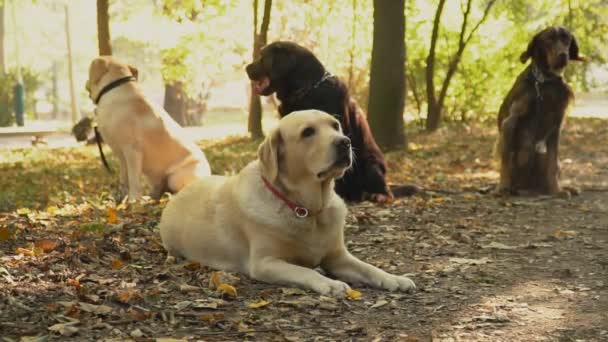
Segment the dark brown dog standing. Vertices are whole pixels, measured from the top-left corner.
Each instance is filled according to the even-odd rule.
[[[353,98],[349,96],[348,90],[344,82],[329,73],[311,51],[293,42],[280,41],[269,44],[262,49],[260,58],[245,67],[248,76],[254,83],[254,89],[259,95],[267,96],[276,92],[277,97],[281,103],[278,110],[282,117],[296,110],[317,109],[334,115],[341,123],[345,134],[350,137],[355,155],[355,161],[352,169],[336,182],[336,192],[343,198],[350,201],[360,201],[366,199],[382,202],[392,199],[393,194],[386,182],[386,164],[383,154],[375,141],[363,112]],[[394,195],[407,195],[414,190],[405,187],[402,192]]]
[[[499,192],[515,194],[526,192],[556,195],[562,193],[569,195],[559,185],[559,146],[560,132],[567,108],[574,96],[570,87],[566,84],[561,75],[570,60],[579,61],[585,60],[579,54],[579,49],[575,38],[566,28],[559,26],[547,28],[535,35],[525,51],[520,57],[522,63],[533,60],[518,77],[500,107],[498,118],[499,139],[498,150],[501,160]]]

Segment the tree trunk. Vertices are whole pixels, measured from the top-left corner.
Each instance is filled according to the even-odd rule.
[[[354,89],[354,62],[356,46],[356,30],[358,22],[357,9],[357,0],[352,0],[352,8],[353,16],[351,30],[351,43],[349,55],[350,63],[349,62],[348,85],[349,89]]]
[[[76,94],[74,78],[73,63],[72,53],[71,34],[69,4],[67,1],[64,6],[65,16],[65,29],[66,37],[67,53],[68,73],[70,93],[71,107],[71,116],[72,124],[76,124],[80,116],[76,98]]]
[[[109,23],[109,7],[108,0],[97,0],[97,24],[98,42],[99,52],[100,56],[107,55],[112,55],[111,43]]]
[[[4,1],[0,1],[0,75],[3,75],[7,73],[6,59],[5,54],[5,6]]]
[[[425,73],[426,80],[427,104],[428,108],[427,113],[426,127],[427,131],[433,131],[437,129],[439,125],[441,108],[437,108],[437,102],[435,94],[434,76],[435,58],[435,52],[438,35],[441,16],[445,4],[445,0],[440,0],[436,11],[433,26],[429,51]]]
[[[403,113],[405,101],[405,17],[404,10],[405,0],[374,0],[374,25],[369,94],[368,113],[370,126],[379,145],[388,149],[406,146],[406,139],[404,129]]]
[[[178,124],[182,126],[186,126],[187,122],[186,117],[187,116],[186,109],[186,97],[184,93],[183,86],[182,82],[175,82],[171,83],[165,83],[164,108],[169,114]]]
[[[264,11],[260,31],[258,35],[257,29],[258,15],[257,11],[258,5],[258,0],[254,0],[253,3],[254,40],[253,51],[253,60],[257,59],[263,46],[265,46],[267,42],[267,35],[269,24],[272,4],[272,0],[264,0]],[[249,107],[248,130],[252,138],[260,138],[264,136],[262,125],[262,109],[260,96],[254,93],[253,82],[251,85],[251,93]]]
[[[58,75],[58,65],[57,61],[53,61],[52,72],[52,118],[57,121],[59,114],[59,98]]]
[[[465,35],[472,6],[472,0],[468,0],[463,15],[463,20],[459,35],[458,50],[449,62],[446,76],[442,83],[441,89],[438,97],[435,96],[434,81],[435,49],[439,27],[441,14],[445,0],[440,0],[434,21],[431,42],[431,46],[427,60],[426,78],[427,80],[427,92],[428,112],[426,124],[427,131],[435,131],[439,126],[444,108],[445,100],[449,86],[458,66],[466,46],[480,26],[486,19],[490,10],[497,0],[489,0],[486,4],[482,17],[471,30],[468,35]]]

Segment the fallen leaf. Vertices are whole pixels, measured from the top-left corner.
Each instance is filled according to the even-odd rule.
[[[75,279],[69,278],[71,279],[67,279],[66,284],[69,286],[71,286],[78,289],[79,288],[81,287],[79,280],[80,279]]]
[[[264,307],[270,304],[271,302],[262,299],[256,302],[253,302],[247,305],[248,308],[252,309],[256,309]]]
[[[200,269],[201,267],[200,263],[196,262],[190,262],[184,266],[184,268],[190,271],[196,271]]]
[[[143,336],[144,335],[142,331],[140,329],[136,328],[130,332],[130,336],[135,338],[139,338]]]
[[[373,304],[370,308],[378,308],[383,306],[389,303],[388,301],[384,300],[378,300],[377,302]]]
[[[56,248],[57,244],[57,241],[48,239],[44,239],[46,240],[40,240],[35,243],[35,247],[40,248],[44,253],[48,253],[52,251]]]
[[[235,297],[237,296],[237,292],[235,288],[232,286],[228,284],[219,284],[221,285],[217,286],[217,290],[231,297]]]
[[[136,290],[131,289],[131,290],[118,291],[118,300],[124,303],[127,303],[132,301],[137,300],[143,299],[142,295]]]
[[[122,268],[126,265],[125,264],[121,259],[116,259],[116,258],[112,260],[111,264],[111,268],[115,270],[117,270]]]
[[[209,287],[212,289],[217,289],[221,284],[221,282],[219,278],[219,273],[217,272],[212,272],[210,278],[210,283]]]
[[[12,234],[8,227],[0,227],[0,241],[4,241],[9,240],[12,236]]]
[[[21,254],[27,256],[33,256],[35,255],[33,250],[31,250],[19,247],[19,248],[16,249],[16,254]]]
[[[575,237],[576,237],[577,233],[576,231],[570,230],[558,230],[552,235],[558,239],[562,240],[567,239],[571,239]]]
[[[475,321],[479,321],[497,323],[509,322],[510,321],[509,317],[504,314],[498,313],[494,313],[496,314],[490,315],[475,316],[471,318]]]
[[[490,260],[487,258],[477,259],[459,258],[453,257],[455,258],[450,258],[449,261],[457,264],[474,265],[480,265],[488,263]]]
[[[348,298],[352,300],[357,300],[361,298],[361,292],[351,289],[346,290],[347,298]]]
[[[205,300],[196,300],[196,301],[192,306],[193,308],[198,309],[217,309],[218,305],[218,303],[216,302],[209,302]]]
[[[79,302],[78,305],[79,306],[81,310],[92,313],[103,315],[110,313],[113,309],[111,307],[104,305],[98,305],[81,302]]]
[[[303,290],[298,288],[282,288],[281,290],[282,294],[287,295],[304,295],[308,294]]]
[[[206,322],[212,323],[224,319],[224,314],[222,313],[208,313],[200,316],[200,320]]]
[[[509,250],[519,248],[516,246],[511,246],[507,245],[497,242],[493,241],[487,245],[481,246],[481,248],[486,249],[494,249]]]
[[[73,322],[65,323],[59,323],[48,327],[48,330],[53,332],[57,332],[63,336],[71,336],[78,332],[78,328],[73,326],[75,324],[80,323],[77,321]]]
[[[115,224],[119,222],[118,221],[117,212],[115,208],[108,208],[106,212],[106,222],[111,224]]]

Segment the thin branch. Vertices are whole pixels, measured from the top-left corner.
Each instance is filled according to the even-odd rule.
[[[491,9],[496,2],[496,0],[489,0],[487,4],[482,17],[479,21],[473,28],[469,34],[465,42],[465,44],[467,44],[483,22],[485,22],[486,19]]]

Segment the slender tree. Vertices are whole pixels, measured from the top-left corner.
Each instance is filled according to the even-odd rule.
[[[109,24],[109,0],[97,0],[97,31],[98,39],[99,55],[112,55],[111,40]]]
[[[389,149],[406,146],[403,115],[405,100],[405,0],[374,0],[374,25],[370,80],[369,100],[368,107],[369,123],[378,143],[381,147]]]
[[[441,121],[442,114],[445,100],[450,83],[457,69],[463,53],[467,45],[482,23],[486,20],[488,15],[496,0],[488,0],[485,5],[484,11],[482,17],[466,35],[466,33],[469,22],[473,0],[467,0],[465,8],[463,12],[463,19],[459,36],[458,47],[456,52],[449,61],[445,79],[443,80],[438,96],[435,92],[435,87],[434,78],[436,63],[436,47],[441,19],[442,14],[446,0],[440,0],[435,15],[431,37],[431,41],[425,73],[426,77],[428,110],[427,114],[426,127],[427,131],[433,131],[437,129]]]
[[[75,124],[80,116],[79,111],[78,104],[76,98],[76,94],[74,78],[73,61],[71,34],[70,13],[69,8],[69,4],[67,1],[64,5],[65,21],[65,27],[66,41],[67,53],[68,73],[70,94],[71,104],[71,108],[72,116],[71,114],[72,123]]]
[[[267,34],[270,20],[270,16],[272,4],[272,0],[264,0],[264,10],[260,30],[258,34],[258,0],[253,0],[253,16],[254,34],[253,57],[254,60],[258,58],[261,50],[267,43]],[[253,82],[251,85],[251,93],[249,106],[248,131],[251,134],[252,138],[260,138],[264,136],[262,128],[262,109],[260,96],[254,93]]]
[[[7,71],[5,53],[5,7],[4,0],[0,0],[0,75],[4,75]]]

